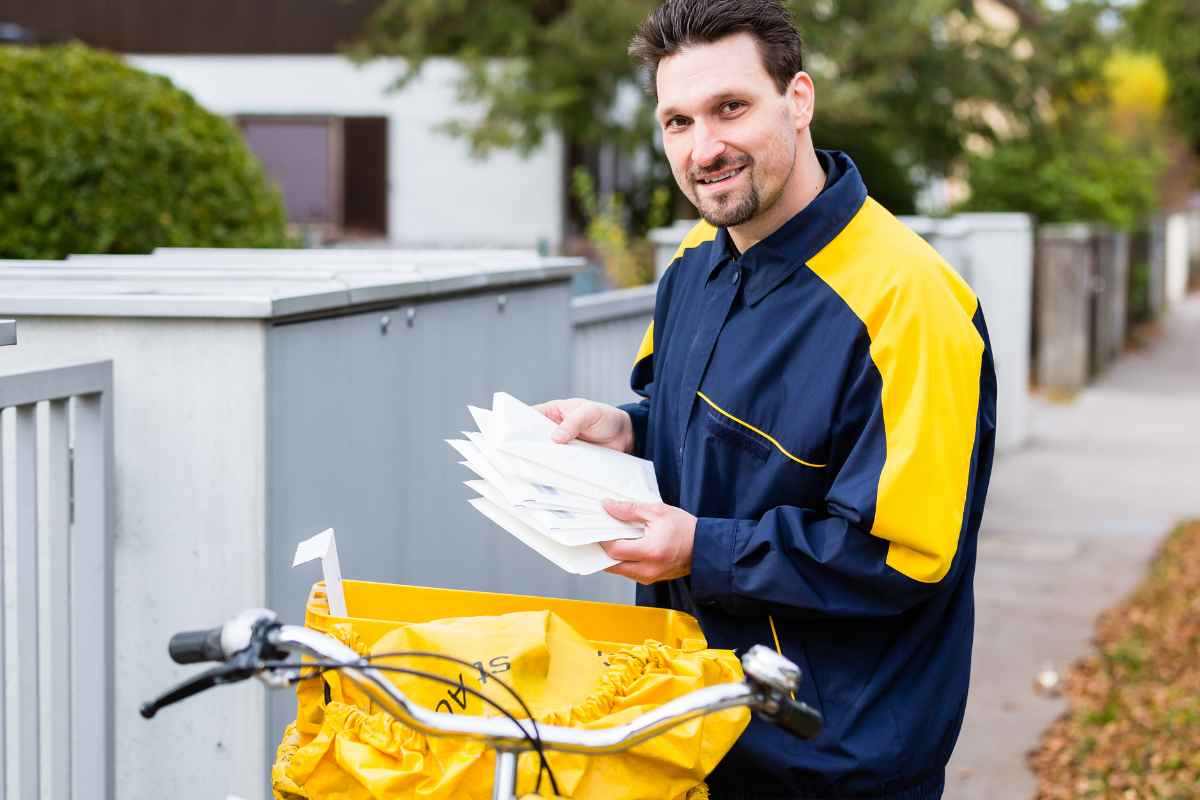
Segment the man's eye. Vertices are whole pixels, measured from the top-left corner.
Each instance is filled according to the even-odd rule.
[[[722,105],[722,110],[727,113],[735,112],[746,105],[743,101],[728,101]]]
[[[667,120],[664,127],[668,129],[675,129],[685,127],[687,122],[686,118],[677,116]]]

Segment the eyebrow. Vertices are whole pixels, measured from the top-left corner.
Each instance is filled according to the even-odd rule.
[[[748,92],[729,89],[721,91],[708,97],[701,105],[710,107],[718,105],[731,99],[740,99],[746,96]],[[656,112],[656,116],[661,119],[667,119],[682,114],[674,106],[668,106]]]

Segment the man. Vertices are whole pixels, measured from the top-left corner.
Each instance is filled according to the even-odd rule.
[[[685,239],[658,289],[655,314],[634,365],[632,387],[645,399],[621,409],[577,399],[546,402],[541,410],[558,424],[558,442],[577,437],[654,460],[664,504],[606,503],[612,517],[645,523],[644,539],[607,543],[617,573],[639,581],[638,602],[696,614],[712,646],[742,651],[757,642],[772,644],[804,670],[799,698],[823,712],[826,727],[815,741],[803,742],[756,720],[709,780],[715,798],[858,798],[916,800],[939,797],[966,703],[973,624],[972,584],[978,531],[993,457],[996,382],[982,310],[970,289],[933,250],[869,197],[854,163],[843,153],[815,151],[810,133],[815,97],[813,82],[803,70],[799,35],[778,0],[668,0],[643,23],[629,50],[648,70],[666,154],[679,186],[704,217]]]

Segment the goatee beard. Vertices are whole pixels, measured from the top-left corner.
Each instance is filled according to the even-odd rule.
[[[702,207],[698,202],[697,207],[702,218],[710,224],[716,227],[735,227],[744,223],[756,216],[760,208],[761,200],[756,186],[751,182],[749,189],[741,199],[731,205],[727,200],[724,204],[715,198],[710,198]]]

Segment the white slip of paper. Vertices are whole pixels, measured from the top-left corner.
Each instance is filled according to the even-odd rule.
[[[611,518],[593,525],[570,528],[552,527],[544,523],[542,516],[545,512],[517,509],[506,503],[501,493],[485,481],[472,481],[463,482],[470,489],[527,524],[543,535],[563,545],[572,546],[624,539],[638,539],[644,535],[641,527],[625,525]]]
[[[488,439],[498,450],[521,459],[523,466],[531,464],[545,471],[545,477],[534,479],[555,486],[554,478],[565,478],[571,483],[563,488],[599,499],[607,497],[645,502],[661,502],[652,462],[590,443],[575,440],[564,445],[550,440],[555,424],[535,409],[502,392],[494,394],[492,413],[486,423],[489,429]],[[584,491],[584,487],[595,487],[598,495]]]
[[[599,544],[586,544],[574,547],[563,545],[543,535],[494,503],[482,498],[477,498],[469,501],[478,511],[521,541],[561,568],[573,574],[586,575],[601,571],[620,562],[607,555]]]

